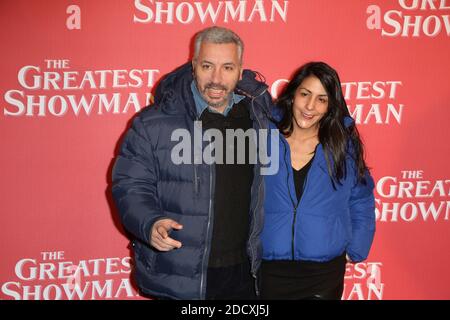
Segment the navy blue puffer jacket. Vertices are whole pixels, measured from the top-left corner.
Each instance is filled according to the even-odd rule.
[[[211,240],[214,212],[215,166],[206,164],[174,164],[171,160],[171,150],[179,141],[171,141],[171,135],[174,130],[182,128],[188,130],[194,137],[194,123],[198,118],[190,86],[193,79],[191,63],[187,63],[165,77],[161,82],[156,91],[154,104],[144,109],[134,120],[132,126],[126,134],[114,166],[112,177],[113,182],[112,193],[123,225],[133,236],[132,243],[135,256],[135,274],[138,285],[143,292],[154,297],[163,297],[173,299],[205,299],[206,275]],[[260,238],[263,225],[263,206],[264,186],[260,172],[260,164],[256,164],[251,192],[252,196],[250,210],[250,230],[247,245],[247,251],[251,261],[251,271],[255,278],[260,264],[262,253]],[[266,117],[271,103],[271,98],[264,83],[256,80],[255,72],[244,70],[242,79],[235,90],[246,97],[254,129],[268,128],[268,121]],[[172,232],[170,236],[183,244],[182,248],[166,252],[160,252],[150,246],[150,232],[154,222],[163,218],[171,218],[184,226],[182,230]]]

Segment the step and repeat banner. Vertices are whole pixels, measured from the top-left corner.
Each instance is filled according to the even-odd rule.
[[[141,299],[131,276],[133,260],[126,233],[121,226],[110,194],[112,165],[122,137],[134,114],[149,105],[156,85],[162,76],[191,59],[193,34],[210,25],[226,26],[237,32],[245,42],[244,67],[263,73],[274,99],[296,68],[308,61],[325,61],[338,71],[350,112],[356,121],[367,149],[367,160],[376,181],[376,207],[377,229],[371,253],[366,261],[347,265],[343,299],[361,300],[414,299],[450,299],[450,223],[450,150],[448,123],[450,119],[450,0],[237,0],[233,1],[73,0],[1,0],[0,5],[1,64],[0,161],[1,224],[0,299]]]

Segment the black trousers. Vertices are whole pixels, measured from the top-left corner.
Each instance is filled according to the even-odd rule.
[[[208,268],[207,276],[206,297],[207,300],[253,300],[257,299],[255,291],[255,285],[250,269],[250,265],[249,261],[244,263],[232,266]]]
[[[277,261],[279,260],[269,261],[263,260],[261,268],[261,299],[265,299],[276,300],[280,299],[289,300],[338,300],[342,298],[346,261],[345,252],[344,254],[328,262],[296,261]]]

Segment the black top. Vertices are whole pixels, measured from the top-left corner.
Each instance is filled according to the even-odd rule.
[[[309,162],[299,170],[292,168],[293,170],[295,188],[296,190],[297,200],[298,202],[302,195],[303,194],[306,177],[309,170],[311,166],[314,156],[313,156]]]
[[[211,248],[209,260],[209,267],[225,267],[239,264],[244,262],[248,259],[246,253],[246,246],[249,230],[249,219],[251,192],[251,186],[253,179],[253,164],[249,163],[249,153],[250,143],[249,139],[245,139],[245,164],[237,164],[237,138],[232,141],[226,141],[226,129],[241,129],[245,131],[253,126],[245,102],[241,101],[233,107],[227,115],[212,112],[207,109],[203,112],[200,118],[204,130],[213,128],[220,130],[223,136],[223,164],[215,163],[215,186],[213,223]],[[227,156],[229,152],[234,152],[234,163],[227,163]]]

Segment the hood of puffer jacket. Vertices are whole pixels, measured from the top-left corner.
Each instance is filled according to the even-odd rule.
[[[187,112],[192,118],[196,119],[196,110],[190,86],[193,79],[193,72],[192,63],[188,62],[166,75],[157,87],[155,91],[154,103],[156,107],[161,107],[164,112],[168,114],[177,114]],[[246,69],[243,70],[242,79],[236,84],[235,93],[239,94],[251,99],[255,99],[264,94],[268,87],[266,83],[257,79],[258,74],[256,72]],[[264,113],[270,114],[266,104],[261,104]]]

